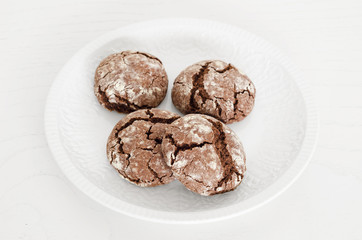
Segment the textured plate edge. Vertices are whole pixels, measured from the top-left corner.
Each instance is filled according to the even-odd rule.
[[[64,174],[81,192],[103,205],[120,213],[140,219],[163,223],[178,223],[184,224],[212,222],[237,216],[251,211],[269,202],[277,197],[293,184],[302,173],[310,161],[317,143],[319,125],[318,118],[311,91],[304,81],[300,71],[292,64],[290,60],[271,44],[261,38],[241,29],[238,27],[210,20],[190,19],[159,19],[127,25],[116,30],[103,35],[88,44],[76,53],[65,65],[59,73],[53,83],[47,98],[44,117],[46,138],[54,158]],[[246,208],[243,210],[237,209],[241,204],[236,204],[232,206],[204,212],[191,212],[179,213],[153,210],[129,204],[118,199],[102,191],[87,180],[71,163],[65,151],[62,147],[58,132],[56,115],[58,109],[53,109],[56,105],[56,101],[59,97],[59,88],[62,82],[59,80],[74,60],[93,45],[106,41],[111,37],[128,28],[137,28],[163,24],[196,25],[210,26],[221,28],[226,31],[237,32],[244,34],[268,48],[270,54],[284,66],[293,77],[303,97],[307,113],[306,126],[306,131],[302,146],[297,158],[295,161],[278,180],[261,193],[243,202]],[[246,203],[257,202],[248,207]]]

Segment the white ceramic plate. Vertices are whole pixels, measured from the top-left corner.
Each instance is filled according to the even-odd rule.
[[[263,40],[236,27],[210,21],[186,19],[169,20],[152,21],[130,25],[104,35],[84,47],[66,64],[54,82],[49,95],[45,113],[45,126],[48,143],[55,159],[64,173],[77,188],[96,201],[116,211],[139,218],[170,223],[190,223],[212,221],[244,213],[264,204],[282,192],[298,177],[309,161],[316,141],[317,129],[317,116],[307,87],[294,66],[279,51]],[[128,49],[149,52],[162,60],[169,77],[169,92],[159,108],[177,111],[172,104],[170,94],[174,78],[187,66],[204,59],[220,59],[234,64],[249,76],[255,84],[257,91],[255,108],[244,121],[228,125],[235,131],[242,141],[247,155],[247,171],[242,183],[235,191],[210,197],[202,197],[187,190],[177,181],[167,185],[151,188],[140,188],[121,179],[107,161],[106,154],[106,140],[113,127],[124,115],[103,109],[98,103],[93,92],[94,71],[102,59],[112,53]]]

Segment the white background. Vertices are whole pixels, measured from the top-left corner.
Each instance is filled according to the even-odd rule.
[[[362,1],[328,1],[324,0],[286,1],[210,1],[191,0],[175,1],[158,0],[116,1],[85,1],[65,0],[56,2],[35,0],[29,1],[2,1],[0,3],[0,210],[0,239],[160,239],[352,239],[362,239]],[[320,134],[317,148],[310,164],[297,182],[279,197],[268,204],[254,211],[232,219],[213,223],[194,225],[168,225],[137,220],[108,210],[84,196],[63,176],[52,157],[45,140],[43,116],[46,97],[53,80],[65,62],[84,45],[102,34],[130,23],[151,19],[168,17],[190,17],[211,19],[233,24],[260,36],[271,42],[288,55],[302,70],[314,93],[320,117]]]

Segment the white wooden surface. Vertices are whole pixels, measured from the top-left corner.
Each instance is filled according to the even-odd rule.
[[[303,239],[362,239],[362,15],[362,0],[330,1],[325,0],[307,1],[290,1],[284,0],[266,1],[236,1],[186,0],[182,1],[148,0],[125,1],[107,0],[77,1],[73,0],[51,1],[23,1],[1,0],[0,5],[0,165],[0,239],[171,239]],[[65,62],[82,46],[98,36],[126,24],[150,19],[168,17],[191,17],[212,19],[237,25],[268,40],[288,54],[303,70],[314,92],[320,115],[320,133],[319,142],[311,163],[297,182],[278,198],[265,206],[247,214],[229,220],[208,224],[179,226],[158,224],[142,221],[115,213],[95,203],[79,193],[61,173],[51,155],[44,137],[43,115],[46,96],[54,78]]]

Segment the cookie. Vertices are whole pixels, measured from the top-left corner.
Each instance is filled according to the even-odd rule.
[[[171,169],[167,166],[164,160],[161,148],[162,139],[166,128],[172,123],[180,117],[176,114],[168,111],[157,109],[143,109],[131,113],[119,121],[113,129],[108,139],[107,148],[107,157],[111,164],[119,173],[122,177],[130,182],[143,187],[148,187],[160,185],[168,183],[174,180]]]
[[[100,104],[107,109],[111,111],[115,110],[121,113],[128,113],[139,109],[152,108],[158,106],[162,101],[166,94],[168,86],[168,77],[161,61],[157,58],[147,53],[132,51],[124,51],[122,52],[113,54],[104,59],[96,69],[94,89],[95,94]]]
[[[172,90],[172,100],[174,105],[184,114],[193,113],[200,113],[212,116],[226,123],[230,123],[240,121],[246,117],[250,113],[253,108],[256,90],[250,79],[244,74],[243,74],[234,66],[218,60],[202,61],[188,67],[180,73],[174,82]]]
[[[212,117],[199,114],[189,114],[173,122],[167,129],[163,138],[162,145],[162,149],[167,165],[171,167],[174,176],[190,190],[205,196],[223,193],[233,190],[240,184],[246,171],[245,162],[246,159],[242,144],[232,130],[220,121]]]

